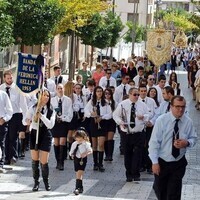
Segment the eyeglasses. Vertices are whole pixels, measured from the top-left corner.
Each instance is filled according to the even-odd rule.
[[[187,107],[185,106],[175,105],[171,105],[177,109],[185,109]]]
[[[133,93],[135,94],[131,94],[134,96],[141,96],[137,93]]]
[[[155,80],[154,78],[151,78],[149,79],[150,81]]]

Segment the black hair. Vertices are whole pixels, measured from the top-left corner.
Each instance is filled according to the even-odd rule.
[[[103,94],[103,88],[100,86],[96,86],[94,90],[92,98],[92,102],[93,106],[96,106],[97,101],[96,92],[99,88],[100,89],[102,90],[101,105],[104,106],[105,106],[106,102],[104,97]]]
[[[110,94],[111,105],[110,103],[110,105],[113,112],[115,109],[115,102],[113,98],[113,93],[111,89],[109,88],[107,88],[105,89],[103,95],[104,93],[104,97],[105,99],[105,94],[107,90]]]

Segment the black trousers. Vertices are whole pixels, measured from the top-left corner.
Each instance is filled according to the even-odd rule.
[[[0,143],[1,153],[2,155],[0,157],[1,157],[0,162],[0,167],[3,167],[5,159],[5,144],[6,136],[8,129],[6,122],[4,125],[0,126]]]
[[[14,113],[10,121],[8,123],[8,133],[6,137],[6,146],[5,153],[6,157],[5,159],[9,161],[10,161],[11,157],[12,159],[13,157],[18,158],[17,144],[18,136],[18,132],[22,131],[26,131],[24,130],[24,126],[22,124],[22,113]]]
[[[158,199],[159,200],[181,200],[181,199],[182,179],[185,173],[186,168],[187,164],[187,159],[186,161],[185,155],[184,157],[179,160],[180,161],[171,162],[167,162],[160,158],[159,157],[160,172],[159,176],[155,175],[155,178],[153,187],[155,192]]]
[[[141,132],[136,132],[138,133],[130,134],[126,134],[125,139],[125,147],[124,162],[126,170],[126,177],[129,178],[139,178],[140,176],[140,171],[139,173],[140,168],[141,154],[142,141],[142,137]]]

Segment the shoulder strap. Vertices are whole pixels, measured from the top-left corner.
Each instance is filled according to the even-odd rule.
[[[52,115],[53,112],[52,109],[48,109],[47,114],[47,118],[50,119]]]

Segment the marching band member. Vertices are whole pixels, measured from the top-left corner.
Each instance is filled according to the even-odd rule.
[[[139,88],[139,93],[140,95],[138,100],[143,102],[147,105],[149,112],[149,121],[146,122],[145,127],[145,131],[142,133],[144,133],[143,146],[142,156],[140,172],[147,170],[148,173],[152,173],[151,167],[152,165],[150,158],[148,156],[148,145],[151,135],[155,121],[153,118],[155,115],[155,111],[157,107],[156,103],[155,102],[153,98],[147,97],[147,86],[145,85],[140,85]]]
[[[109,68],[104,71],[106,71],[106,75],[101,78],[99,82],[99,87],[100,85],[103,89],[110,88],[108,87],[112,86],[116,87],[117,86],[116,81],[116,79],[112,77],[111,76],[112,72],[110,68]]]
[[[90,127],[91,131],[92,143],[93,150],[94,170],[98,170],[101,172],[105,172],[105,167],[104,169],[103,164],[104,146],[106,131],[106,119],[110,119],[111,117],[112,112],[109,111],[104,98],[103,93],[103,88],[99,86],[97,86],[94,90],[93,98],[87,103],[85,109],[84,108],[85,116],[86,117],[91,117]]]
[[[112,115],[109,116],[112,117],[106,120],[107,124],[107,126],[106,124],[107,130],[106,137],[104,145],[105,151],[105,157],[104,161],[113,161],[114,142],[114,140],[113,140],[116,129],[116,124],[114,120]],[[107,88],[104,92],[104,97],[106,101],[108,108],[109,109],[111,113],[115,110],[116,106],[116,104],[113,98],[113,94],[111,89]]]
[[[25,132],[26,128],[23,124],[26,124],[25,123],[25,115],[27,111],[27,106],[26,97],[17,89],[16,85],[13,81],[13,77],[12,72],[9,70],[4,72],[4,79],[5,83],[4,83],[0,86],[0,90],[1,90],[5,91],[8,95],[10,99],[13,110],[13,115],[11,119],[9,120],[8,125],[8,133],[6,137],[5,160],[5,164],[15,164],[17,160],[18,156],[17,148],[18,132]],[[22,122],[23,119],[23,123]]]
[[[129,91],[129,98],[119,103],[116,109],[113,113],[113,118],[118,125],[120,125],[123,130],[124,134],[125,132],[124,139],[124,148],[125,152],[124,157],[124,162],[126,170],[126,180],[127,182],[131,182],[132,180],[136,181],[140,181],[140,171],[139,166],[141,157],[142,137],[142,133],[144,129],[145,125],[146,122],[149,121],[149,111],[145,103],[138,101],[139,94],[137,88],[131,88]]]
[[[122,101],[126,99],[128,97],[128,93],[131,87],[129,84],[129,79],[130,81],[129,75],[128,75],[124,73],[122,76],[122,82],[119,86],[115,88],[115,91],[113,97],[116,103],[118,104]],[[122,146],[123,141],[122,143],[123,138],[121,138],[125,135],[118,125],[118,131],[120,135],[120,144],[119,148],[120,150],[120,154],[123,155],[124,153],[123,144]]]
[[[51,148],[52,138],[52,134],[50,130],[51,129],[52,129],[55,123],[55,112],[52,110],[50,102],[50,93],[49,91],[45,89],[42,93],[37,95],[41,95],[40,102],[37,102],[37,104],[33,106],[27,111],[26,116],[26,121],[27,125],[30,125],[30,129],[31,133],[30,138],[30,144],[32,163],[32,168],[34,181],[34,185],[32,191],[38,191],[39,187],[39,174],[40,176],[39,167],[39,162],[40,162],[42,173],[43,181],[45,185],[45,189],[48,191],[52,189],[49,183],[49,168],[48,163],[49,153]],[[38,137],[38,148],[39,149],[35,148],[36,144],[37,130],[39,134]],[[38,126],[38,122],[39,120],[39,124]]]
[[[71,121],[68,125],[67,140],[67,142],[65,148],[64,147],[65,151],[66,155],[65,154],[65,159],[67,159],[67,151],[70,151],[71,147],[71,145],[73,142],[73,135],[75,128],[74,119],[73,121],[74,116],[74,112],[73,114],[73,117]],[[74,85],[75,85],[73,81],[68,81],[64,86],[64,95],[70,98],[72,102],[72,106],[73,105],[75,96],[74,93]],[[71,157],[70,158],[71,160]]]
[[[56,112],[56,118],[55,125],[52,130],[52,134],[54,139],[54,148],[55,156],[57,163],[56,169],[63,170],[64,170],[64,164],[65,148],[67,135],[68,125],[71,121],[73,116],[72,102],[70,98],[64,95],[64,91],[63,86],[62,84],[58,84],[57,87],[57,96],[53,97],[51,100],[51,101],[53,108]]]

